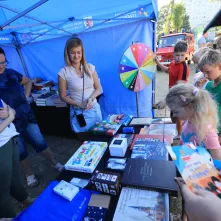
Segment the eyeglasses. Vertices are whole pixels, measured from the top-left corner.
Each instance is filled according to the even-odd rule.
[[[5,65],[5,66],[10,62],[6,61],[4,62],[0,62],[0,65]]]

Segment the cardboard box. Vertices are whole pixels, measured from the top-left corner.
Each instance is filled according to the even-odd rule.
[[[107,171],[99,170],[96,170],[93,174],[90,183],[93,187],[95,190],[113,195],[118,195],[120,191],[120,174]]]

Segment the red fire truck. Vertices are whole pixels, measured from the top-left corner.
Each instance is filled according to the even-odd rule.
[[[194,50],[194,35],[191,33],[187,33],[183,32],[185,33],[176,33],[170,34],[163,36],[160,38],[156,54],[161,63],[167,66],[168,66],[173,59],[174,45],[175,47],[176,42],[180,40],[184,40],[187,42],[188,46],[187,52],[186,55],[186,61],[190,64]],[[159,71],[160,69],[157,65],[157,70]]]

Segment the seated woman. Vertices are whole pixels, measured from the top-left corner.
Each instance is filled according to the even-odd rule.
[[[101,110],[96,98],[100,93],[100,85],[97,74],[95,68],[92,64],[88,64],[85,58],[83,45],[81,40],[75,37],[68,40],[65,47],[64,52],[64,58],[67,66],[63,68],[59,71],[58,76],[59,91],[61,99],[65,102],[70,105],[70,121],[72,129],[75,133],[85,132],[93,126],[97,122],[102,120]],[[70,97],[66,94],[67,89],[70,93]],[[76,115],[81,115],[80,117]]]

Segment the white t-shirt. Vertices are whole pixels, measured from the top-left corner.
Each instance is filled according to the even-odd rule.
[[[83,88],[83,78],[80,78],[77,74],[75,68],[71,66],[66,66],[66,67],[61,69],[58,74],[62,79],[66,80],[67,84],[67,90],[69,91],[71,99],[76,100],[74,101],[82,102]],[[85,72],[84,75],[84,101],[88,99],[94,91],[95,90],[94,85],[92,74],[95,70],[95,66],[91,65],[93,64],[89,64],[88,63],[91,76],[90,78]],[[95,98],[93,101],[93,105],[94,104],[97,102]],[[81,65],[81,69],[82,71],[82,67]]]
[[[19,134],[20,133],[17,133],[16,129],[13,123],[10,123],[9,126],[6,127],[0,134],[0,148],[5,144],[13,137]],[[0,120],[0,124],[2,121],[3,120]]]
[[[5,144],[13,137],[19,134],[20,133],[17,133],[16,129],[13,123],[10,123],[0,134],[0,148]],[[5,102],[4,104],[2,100],[1,100],[3,104],[4,108],[5,106]],[[3,120],[0,119],[0,124]]]

